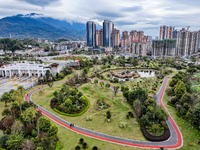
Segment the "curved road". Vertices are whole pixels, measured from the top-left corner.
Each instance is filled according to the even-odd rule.
[[[72,127],[74,128],[70,128],[70,123],[60,118],[54,114],[50,112],[38,105],[37,104],[37,109],[41,111],[44,115],[48,117],[57,123],[74,132],[93,138],[104,141],[122,145],[127,146],[142,148],[149,148],[158,149],[161,147],[165,148],[166,149],[175,149],[180,148],[183,144],[183,140],[182,135],[178,127],[163,104],[162,101],[163,96],[166,88],[169,77],[172,77],[170,76],[169,76],[165,78],[163,83],[158,93],[157,94],[157,102],[168,112],[169,116],[167,123],[169,127],[171,135],[169,139],[166,141],[158,142],[140,141],[134,140],[118,137],[113,136],[97,132],[87,129],[77,126]],[[38,88],[28,93],[28,97],[26,94],[25,99],[27,101],[32,101],[31,97],[33,93],[41,89]],[[61,83],[66,81],[62,81],[60,82],[53,83],[56,84]],[[43,88],[47,87],[48,86],[43,86]]]

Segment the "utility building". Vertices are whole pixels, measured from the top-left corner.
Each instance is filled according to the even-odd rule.
[[[197,53],[198,52],[199,36],[199,32],[197,31],[192,32],[185,30],[181,30],[183,31],[178,31],[177,36],[176,53],[176,55],[185,56]]]
[[[152,54],[154,56],[158,56],[162,57],[163,56],[175,56],[176,48],[176,39],[166,39],[162,40],[153,40],[152,47],[153,47]]]

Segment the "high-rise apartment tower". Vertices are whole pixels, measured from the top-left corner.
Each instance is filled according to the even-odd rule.
[[[96,46],[96,24],[94,22],[90,21],[89,20],[86,24],[86,32],[87,46],[91,47]]]

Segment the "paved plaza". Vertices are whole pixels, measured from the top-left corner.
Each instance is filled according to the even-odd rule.
[[[32,87],[35,83],[36,82],[32,82],[33,78],[29,77],[23,77],[16,79],[2,78],[1,76],[0,81],[0,97],[2,96],[4,92],[8,92],[12,89],[16,90],[19,87],[15,87],[14,84],[17,84],[18,86],[22,86],[26,89],[28,89]]]

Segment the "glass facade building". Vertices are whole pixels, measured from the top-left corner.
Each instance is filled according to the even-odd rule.
[[[103,25],[103,46],[106,47],[113,47],[114,45],[113,41],[114,43],[114,23],[108,20],[104,20]]]
[[[91,47],[95,47],[96,45],[96,24],[94,22],[90,21],[89,20],[86,24],[86,32],[87,46]]]

